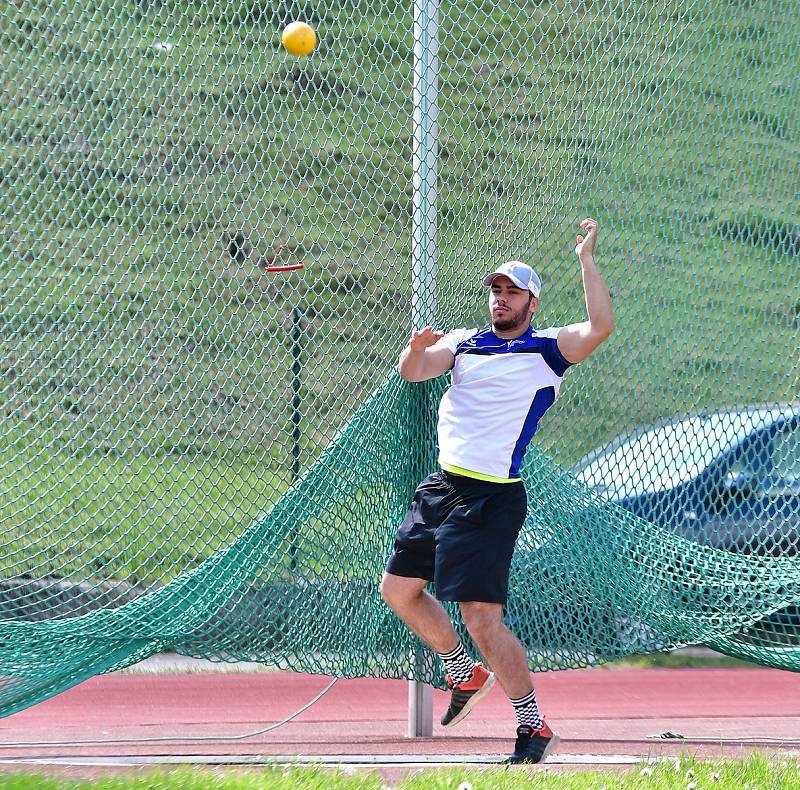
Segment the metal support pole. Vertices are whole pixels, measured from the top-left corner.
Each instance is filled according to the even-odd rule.
[[[292,430],[292,450],[291,483],[295,482],[299,476],[300,468],[300,413],[301,397],[300,393],[301,381],[301,345],[302,333],[300,309],[296,306],[292,310],[292,340],[291,344],[292,364],[292,410],[291,414]],[[293,530],[289,549],[290,561],[290,567],[293,572],[297,568],[296,555],[297,551],[296,538]]]
[[[300,412],[301,398],[300,391],[301,383],[300,379],[301,371],[301,337],[302,333],[300,309],[296,306],[292,310],[292,394],[292,422],[293,430],[292,453],[292,483],[299,477],[300,463]]]
[[[414,0],[413,137],[413,150],[412,289],[412,316],[414,329],[435,323],[436,301],[438,154],[438,74],[439,0]],[[428,737],[432,735],[432,688],[410,679],[409,686],[408,737]],[[420,447],[433,446],[428,437],[420,437]]]
[[[416,737],[431,737],[433,729],[433,688],[429,685],[411,680],[408,685],[408,721],[407,736],[411,738]]]
[[[439,0],[414,0],[413,137],[412,163],[413,169],[412,268],[413,272],[412,291],[412,311],[415,329],[433,322],[436,306],[436,275],[438,246],[437,223],[438,163],[438,84],[439,62],[438,54]]]

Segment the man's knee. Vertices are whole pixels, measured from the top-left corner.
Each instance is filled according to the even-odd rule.
[[[425,581],[404,577],[400,577],[386,572],[381,580],[380,589],[381,596],[392,609],[401,609],[419,597],[426,583]]]
[[[502,626],[502,605],[482,602],[462,602],[461,606],[462,618],[468,632],[475,642],[480,645],[492,640]]]
[[[396,593],[396,586],[393,580],[395,578],[389,574],[384,574],[380,584],[380,594],[387,603],[391,605]]]

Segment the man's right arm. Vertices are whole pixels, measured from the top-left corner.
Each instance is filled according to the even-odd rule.
[[[437,342],[445,336],[442,332],[434,331],[430,325],[421,330],[414,330],[408,345],[401,354],[398,365],[398,371],[403,378],[412,382],[421,382],[441,375],[453,367],[454,355],[450,348]]]

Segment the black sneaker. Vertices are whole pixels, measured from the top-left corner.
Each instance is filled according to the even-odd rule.
[[[559,742],[559,737],[544,722],[542,728],[535,731],[530,725],[520,725],[517,729],[517,735],[514,753],[502,762],[506,764],[532,764],[544,762],[548,755],[554,751]]]
[[[473,669],[472,675],[469,680],[454,686],[448,674],[447,681],[452,691],[450,705],[440,721],[443,726],[452,726],[464,719],[475,705],[488,693],[495,683],[495,675],[487,670],[482,664],[476,663]]]

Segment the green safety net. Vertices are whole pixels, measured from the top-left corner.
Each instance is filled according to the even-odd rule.
[[[394,535],[419,480],[436,468],[434,418],[447,378],[416,385],[401,381],[394,366],[415,322],[447,329],[488,323],[480,276],[508,258],[531,261],[545,282],[536,326],[562,326],[586,315],[573,238],[584,215],[601,222],[596,258],[613,293],[617,331],[591,358],[567,372],[560,397],[543,421],[523,468],[530,510],[515,553],[506,620],[523,641],[535,671],[577,667],[694,643],[777,668],[800,670],[800,425],[799,378],[800,23],[788,0],[568,1],[459,0],[440,7],[383,0],[307,2],[243,0],[16,0],[0,9],[3,72],[0,135],[0,714],[12,713],[96,674],[123,668],[159,651],[343,676],[411,677],[442,686],[441,667],[383,604],[377,587]],[[282,49],[280,31],[296,18],[310,22],[321,40],[309,58],[294,57]]]

